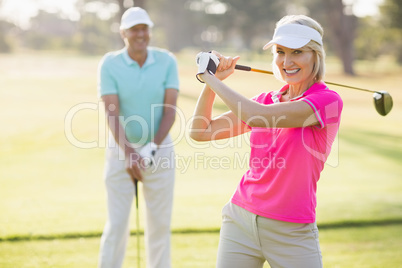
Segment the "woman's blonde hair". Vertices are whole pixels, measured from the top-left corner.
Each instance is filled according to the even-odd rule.
[[[308,44],[306,44],[303,48],[311,50],[315,53],[316,57],[315,58],[312,74],[315,81],[320,81],[324,78],[325,70],[325,52],[324,47],[315,41],[311,40]],[[319,32],[322,38],[324,33],[322,26],[318,22],[311,18],[307,16],[303,15],[287,15],[277,22],[276,27],[277,28],[280,26],[287,24],[298,24],[302,25],[307,26]],[[279,70],[275,63],[275,56],[273,62],[273,70],[274,74],[277,79],[282,80]],[[272,47],[272,52],[275,53],[276,45]]]

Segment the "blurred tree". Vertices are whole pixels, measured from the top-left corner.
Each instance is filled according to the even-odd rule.
[[[0,52],[3,53],[7,53],[11,51],[11,46],[10,42],[7,38],[8,34],[14,26],[6,21],[0,20]],[[0,0],[0,9],[2,5],[2,0]]]
[[[191,16],[193,15],[188,8],[185,8],[187,0],[172,0],[168,1],[160,1],[158,11],[154,14],[153,18],[164,29],[165,41],[168,49],[173,52],[179,52],[180,50],[193,44],[193,37],[196,30],[196,18]],[[158,7],[154,6],[154,10]]]
[[[144,8],[142,9],[146,9],[145,0],[134,0],[136,1],[130,0],[116,0],[118,3],[120,12],[119,13],[119,18],[121,18],[121,17],[126,9],[127,9],[134,6]]]
[[[109,4],[96,2],[88,3],[79,4],[80,19],[76,21],[61,18],[59,13],[49,13],[40,9],[37,16],[33,17],[30,22],[31,26],[20,35],[21,43],[24,47],[40,50],[77,50],[89,54],[93,54],[104,53],[109,50],[121,47],[121,41],[117,30],[110,30],[117,25],[113,20],[118,10],[117,4],[114,6]]]
[[[118,23],[125,10],[133,6],[141,7],[147,10],[155,24],[158,28],[163,29],[163,37],[160,37],[160,34],[156,33],[155,34],[159,41],[158,45],[160,46],[163,41],[171,51],[176,52],[189,45],[191,45],[193,31],[192,30],[193,20],[191,18],[191,14],[188,9],[184,8],[188,0],[169,0],[171,1],[155,0],[150,2],[143,0],[136,0],[132,1],[128,0],[115,0],[119,7],[119,12],[115,18]],[[79,0],[85,2],[90,2],[95,0]],[[102,0],[105,2],[110,2],[110,0]],[[159,32],[159,29],[155,30]]]
[[[335,52],[340,59],[343,65],[343,72],[350,75],[355,75],[353,64],[355,59],[354,44],[358,24],[358,20],[356,16],[352,14],[352,5],[345,6],[342,0],[328,0],[324,1],[316,0],[303,0],[301,1],[308,9],[309,15],[321,23],[324,28],[325,32],[324,38],[326,38],[329,49]]]
[[[14,27],[15,26],[5,21],[0,20],[0,53],[7,53],[11,52],[12,48],[11,44],[8,38],[7,38]]]
[[[110,44],[109,39],[111,31],[110,30],[110,21],[101,20],[97,17],[95,13],[85,13],[79,22],[79,33],[78,31],[79,38],[77,39],[78,45],[79,50],[87,54],[94,54],[103,53],[110,50]]]
[[[232,31],[236,30],[239,31],[243,44],[246,49],[251,49],[255,39],[270,39],[272,36],[275,28],[275,24],[280,18],[286,14],[286,1],[268,0],[251,0],[247,1],[239,0],[226,1],[230,8],[227,15],[222,19],[226,20],[230,28],[226,30]],[[263,42],[259,42],[257,47],[261,48]]]
[[[113,8],[110,12],[111,17],[112,21],[119,22],[121,17],[121,16],[127,8],[133,5],[133,1],[121,0],[77,0],[76,5],[77,10],[82,14],[82,13],[86,13],[88,9],[89,8],[87,7],[92,5],[92,13],[96,13],[98,11],[103,7],[112,7],[116,6],[118,8]]]
[[[172,0],[168,1],[158,0],[151,1],[139,0],[132,1],[126,0],[79,0],[78,2],[81,7],[87,4],[96,2],[109,3],[113,2],[117,4],[119,10],[114,20],[118,24],[123,12],[129,7],[133,5],[146,8],[155,23],[156,26],[153,32],[154,36],[153,41],[157,40],[159,46],[166,45],[169,50],[177,52],[186,47],[191,46],[197,46],[206,49],[210,49],[225,46],[233,46],[240,49],[251,49],[254,43],[258,43],[258,47],[272,35],[275,23],[285,12],[283,1],[275,0],[251,0],[247,1],[239,0]],[[85,8],[81,8],[81,13],[85,12]],[[257,38],[260,42],[256,42]]]
[[[402,65],[402,0],[385,0],[383,4],[380,8],[381,14],[381,19],[386,29],[388,29],[390,39],[388,43],[391,44],[391,49],[393,52],[398,63]]]
[[[221,47],[232,47],[239,50],[245,49],[246,50],[256,49],[261,51],[262,44],[272,36],[274,29],[275,23],[279,18],[285,14],[285,2],[277,0],[251,0],[247,1],[239,0],[187,0],[186,7],[191,11],[192,15],[188,20],[187,27],[191,25],[194,38],[192,43],[205,49]]]
[[[330,37],[332,41],[335,46],[335,51],[340,58],[343,64],[343,69],[345,73],[351,75],[355,75],[353,64],[355,58],[354,51],[354,41],[356,37],[357,21],[357,17],[351,13],[351,7],[345,7],[342,0],[328,0],[324,1],[326,9],[327,17],[329,24],[329,28],[332,33]]]
[[[402,29],[402,0],[385,0],[383,4],[381,5],[380,9],[382,13],[383,17],[383,21],[389,26],[395,28]]]
[[[78,29],[76,40],[79,49],[84,52],[93,54],[98,53],[104,53],[109,50],[121,48],[124,44],[121,39],[119,34],[120,14],[120,2],[116,0],[115,1],[105,0],[78,0],[76,4],[77,9],[81,15],[81,19],[79,20]]]
[[[354,43],[355,47],[356,55],[356,59],[365,60],[374,60],[380,56],[384,53],[384,45],[388,39],[389,31],[385,29],[379,22],[378,19],[368,16],[363,18],[359,18],[358,25],[357,36]]]
[[[135,6],[141,7],[145,9],[146,7],[146,1],[144,0],[111,0],[113,1],[107,0],[78,0],[76,5],[80,7],[84,6],[89,3],[100,2],[100,3],[109,4],[114,3],[118,5],[118,11],[116,14],[114,18],[117,21],[119,21],[124,12],[129,8]]]
[[[119,7],[119,15],[120,19],[126,9],[125,5],[124,4],[124,0],[117,0]]]
[[[124,42],[120,37],[118,27],[121,17],[125,11],[129,8],[133,6],[137,6],[145,8],[145,0],[112,0],[114,1],[106,0],[78,0],[76,4],[77,8],[81,14],[87,14],[86,7],[89,5],[98,6],[99,9],[102,6],[111,6],[116,5],[117,7],[116,12],[112,11],[110,19],[108,21],[110,27],[109,30],[111,30],[115,37],[113,43],[119,46],[124,46]],[[94,30],[98,27],[95,25],[91,25],[92,23],[96,24],[99,19],[94,17],[92,21],[87,19],[82,24],[85,28],[86,34],[93,36],[91,37],[89,36],[87,37],[93,40],[97,39],[91,34],[99,34],[99,32],[92,33],[90,29]],[[88,47],[91,42],[89,40],[85,40],[85,36],[83,40],[87,44],[82,47]],[[93,13],[96,13],[95,10],[93,10]],[[103,36],[98,36],[99,39]],[[111,34],[105,34],[108,36]]]
[[[31,20],[33,28],[24,32],[22,44],[38,49],[78,49],[86,53],[100,53],[113,49],[121,48],[123,44],[119,34],[119,27],[121,15],[126,9],[134,5],[146,8],[156,26],[153,30],[153,37],[151,42],[175,52],[190,46],[205,50],[228,48],[233,48],[237,50],[250,50],[262,52],[261,48],[262,44],[270,39],[274,30],[276,21],[286,14],[305,14],[311,16],[322,24],[325,30],[324,38],[328,54],[335,52],[342,61],[345,73],[354,74],[353,63],[354,57],[369,59],[377,57],[382,52],[381,47],[383,43],[395,50],[398,60],[402,62],[402,18],[400,6],[402,0],[386,0],[382,11],[384,24],[391,28],[383,30],[376,26],[376,22],[373,18],[358,19],[352,15],[350,7],[343,4],[342,0],[292,0],[288,1],[272,0],[172,0],[168,1],[158,0],[149,1],[141,0],[78,0],[76,6],[81,16],[79,20],[73,21],[61,18],[57,13],[49,14],[43,11]],[[3,31],[10,31],[17,33],[15,26],[6,24],[0,22],[0,50],[7,51],[11,40]],[[386,35],[392,30],[392,37]]]
[[[70,20],[65,19],[61,19],[56,13],[50,13],[40,10],[37,15],[31,19],[31,25],[30,29],[25,31],[23,35],[22,34],[23,45],[27,47],[39,50],[44,49],[65,49],[72,48],[71,37],[76,33],[77,29],[77,23]]]

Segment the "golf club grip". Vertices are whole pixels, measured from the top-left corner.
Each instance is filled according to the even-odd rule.
[[[251,71],[251,67],[242,65],[237,65],[236,64],[235,69],[245,71]]]

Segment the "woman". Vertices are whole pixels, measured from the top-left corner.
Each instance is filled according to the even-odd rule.
[[[234,68],[239,57],[224,57],[217,52],[203,54],[198,56],[199,70],[198,78],[206,83],[197,104],[190,134],[193,139],[200,141],[229,138],[251,131],[250,139],[251,149],[249,169],[243,176],[231,200],[222,210],[222,223],[217,262],[217,267],[245,267],[249,268],[262,267],[265,260],[273,267],[322,267],[322,258],[318,238],[318,230],[315,222],[316,194],[317,183],[338,130],[343,103],[338,94],[328,89],[323,80],[325,54],[322,41],[323,31],[321,26],[314,20],[306,16],[284,16],[277,24],[273,39],[265,45],[264,49],[271,47],[274,55],[273,66],[275,76],[287,83],[281,90],[261,94],[250,100],[239,94],[221,82],[234,72]],[[212,107],[216,93],[224,102],[232,110],[216,118],[211,117]],[[214,76],[213,65],[215,56],[220,59]],[[208,65],[205,73],[202,68]]]

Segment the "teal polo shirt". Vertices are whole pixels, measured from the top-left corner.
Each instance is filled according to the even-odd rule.
[[[179,82],[177,64],[176,60],[173,54],[163,49],[148,47],[148,55],[144,64],[141,68],[136,61],[132,60],[129,56],[126,48],[121,50],[107,53],[102,59],[99,65],[98,72],[98,96],[117,94],[119,98],[120,106],[120,122],[125,129],[127,138],[131,143],[144,144],[152,140],[158,130],[162,119],[165,90],[171,88],[179,90]]]

